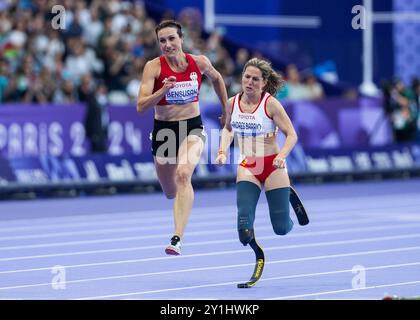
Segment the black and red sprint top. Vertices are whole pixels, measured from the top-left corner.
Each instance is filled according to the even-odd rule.
[[[170,89],[166,94],[158,103],[158,105],[168,105],[173,104],[180,105],[198,101],[202,75],[195,61],[191,55],[185,54],[188,64],[188,68],[183,72],[178,73],[172,70],[169,65],[164,56],[160,56],[161,71],[159,76],[155,82],[153,92],[155,92],[163,87],[163,80],[171,76],[176,77],[176,83],[175,87]]]

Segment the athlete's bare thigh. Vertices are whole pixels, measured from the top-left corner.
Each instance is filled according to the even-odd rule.
[[[203,141],[198,137],[190,134],[182,143],[178,152],[178,159],[170,158],[154,157],[154,161],[157,174],[161,187],[167,198],[171,199],[175,197],[177,189],[176,182],[176,177],[177,173],[186,176],[190,179],[196,166],[198,164],[204,145]]]
[[[290,186],[290,182],[288,174],[286,169],[275,169],[277,170],[273,171],[265,181],[264,186],[265,191],[269,191],[275,189],[288,187]]]
[[[261,188],[261,184],[259,180],[246,168],[241,166],[238,166],[237,171],[237,177],[236,182],[245,181],[251,182],[255,184],[260,188]]]
[[[199,162],[204,147],[204,143],[200,137],[194,135],[190,135],[182,142],[178,152],[178,171],[182,171],[185,174],[191,177],[195,168]]]
[[[177,166],[176,159],[172,159],[172,161],[166,161],[169,159],[158,157],[154,157],[155,168],[160,184],[165,195],[169,199],[173,199],[176,195],[176,190],[175,177]]]

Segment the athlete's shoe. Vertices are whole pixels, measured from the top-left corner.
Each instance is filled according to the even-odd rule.
[[[180,255],[181,253],[181,241],[179,237],[178,236],[174,236],[171,238],[171,242],[170,244],[165,250],[166,254],[171,255]]]

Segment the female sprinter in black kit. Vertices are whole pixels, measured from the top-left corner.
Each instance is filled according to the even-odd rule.
[[[164,194],[169,199],[174,199],[174,233],[170,243],[165,252],[171,255],[179,255],[181,251],[181,242],[194,200],[194,193],[191,182],[193,172],[199,161],[205,142],[205,133],[201,118],[198,100],[202,74],[210,79],[222,105],[222,115],[227,109],[227,95],[225,86],[222,76],[212,65],[208,58],[202,55],[192,55],[184,53],[182,48],[183,38],[181,25],[175,21],[168,20],[161,23],[154,29],[163,55],[147,62],[144,69],[137,105],[137,112],[143,112],[154,106],[154,128],[152,134],[152,151],[157,175]]]

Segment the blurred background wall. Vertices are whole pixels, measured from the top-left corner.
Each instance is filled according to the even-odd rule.
[[[0,189],[4,195],[19,189],[46,189],[56,187],[84,189],[97,186],[156,186],[149,139],[153,118],[152,110],[144,115],[136,114],[135,107],[145,62],[160,55],[153,27],[163,19],[177,19],[184,27],[184,50],[193,54],[205,54],[224,77],[229,97],[239,92],[243,64],[250,58],[256,56],[268,59],[285,80],[285,86],[276,95],[285,107],[299,135],[299,143],[288,160],[292,177],[307,181],[411,175],[418,174],[420,163],[419,149],[420,37],[420,2],[412,0],[326,0],[311,2],[300,0],[290,1],[152,0],[139,1],[61,0],[0,0]],[[208,135],[206,151],[194,178],[201,183],[216,181],[232,182],[236,168],[237,149],[232,147],[231,164],[222,168],[212,165],[218,146],[220,105],[209,81],[204,80],[200,94],[200,107]],[[354,8],[369,8],[371,4],[373,26],[355,30],[353,23],[359,11],[353,12]],[[53,21],[59,13],[51,11],[56,4],[65,10],[61,28],[54,27]],[[363,90],[362,83],[367,84],[369,90]]]

